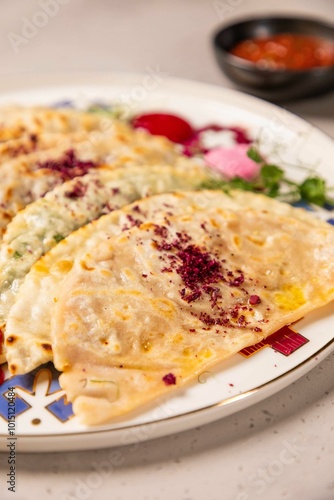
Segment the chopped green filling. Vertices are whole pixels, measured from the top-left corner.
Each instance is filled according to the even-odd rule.
[[[103,380],[93,379],[89,379],[89,382],[94,383],[110,383],[116,385],[117,385],[114,381],[110,380]]]
[[[64,235],[60,234],[61,233],[57,233],[53,236],[53,240],[54,239],[56,243],[58,243],[62,240],[64,239]]]

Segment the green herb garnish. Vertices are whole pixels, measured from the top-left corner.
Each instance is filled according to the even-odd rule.
[[[252,146],[248,149],[247,154],[247,156],[251,159],[257,163],[259,163],[263,162],[263,160],[256,147]]]
[[[232,189],[239,189],[263,194],[273,198],[277,198],[289,202],[294,202],[303,201],[321,206],[328,205],[334,206],[334,199],[330,198],[328,194],[329,189],[326,184],[326,181],[320,177],[315,175],[307,177],[303,182],[299,183],[293,181],[286,177],[284,170],[275,164],[267,163],[263,158],[255,146],[251,146],[247,152],[247,156],[257,163],[262,165],[257,177],[249,181],[239,177],[235,177],[229,180],[219,179],[211,179],[201,184],[200,188],[211,189],[221,189],[226,192]]]
[[[20,252],[16,251],[13,253],[13,258],[16,259],[20,258],[21,256],[22,258],[22,254]]]
[[[121,119],[124,117],[125,113],[125,109],[124,107],[120,105],[115,105],[111,106],[95,103],[97,104],[93,104],[87,108],[87,112],[97,114],[111,118]]]
[[[309,202],[322,206],[327,202],[326,191],[326,185],[325,181],[321,178],[317,177],[310,177],[305,180],[299,187],[299,189],[302,199]]]

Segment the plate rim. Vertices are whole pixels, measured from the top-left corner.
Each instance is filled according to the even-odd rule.
[[[95,429],[91,428],[76,433],[60,434],[43,434],[29,435],[17,434],[18,449],[20,453],[61,452],[111,448],[119,446],[135,445],[144,441],[156,439],[189,430],[199,426],[206,425],[238,413],[275,395],[303,377],[319,364],[334,351],[334,338],[310,357],[288,371],[265,383],[241,394],[211,405],[185,413],[164,418],[159,420],[112,429]],[[220,415],[220,409],[234,402],[233,400],[244,402],[235,410]],[[135,431],[147,428],[153,425],[161,426],[151,435],[142,437]],[[171,428],[171,424],[177,420],[179,424],[178,430]],[[291,373],[296,371],[299,373],[290,381]],[[109,437],[117,437],[114,441],[105,441]],[[128,430],[130,438],[122,439]],[[88,438],[88,441],[79,441],[83,437]],[[274,384],[276,389],[271,390]],[[197,416],[203,417],[197,420]],[[261,396],[257,397],[261,391]]]

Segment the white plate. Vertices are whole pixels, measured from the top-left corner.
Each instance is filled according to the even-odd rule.
[[[278,352],[279,345],[263,347],[247,358],[239,353],[209,372],[204,372],[194,384],[175,393],[173,397],[158,401],[143,410],[111,425],[89,428],[80,425],[71,414],[71,407],[65,403],[63,394],[58,385],[57,375],[50,365],[41,368],[26,376],[10,378],[0,389],[0,421],[1,449],[5,450],[10,439],[17,438],[17,447],[20,452],[73,450],[96,448],[133,443],[177,432],[216,420],[245,408],[273,394],[290,384],[311,369],[334,349],[334,313],[332,304],[302,320],[295,327],[305,338],[285,339],[293,352],[289,355]],[[243,126],[256,136],[273,161],[279,161],[297,177],[306,174],[292,165],[312,166],[324,177],[330,178],[334,148],[334,142],[307,122],[275,106],[255,98],[231,90],[189,81],[166,79],[161,75],[114,75],[102,74],[24,75],[21,79],[3,76],[0,81],[1,87],[0,104],[18,102],[26,104],[51,104],[70,99],[80,106],[86,106],[89,102],[99,100],[105,102],[115,101],[128,104],[133,112],[144,110],[168,110],[184,116],[197,126],[212,124]],[[9,386],[15,386],[16,405],[15,426],[7,420],[8,401],[4,396]],[[321,216],[330,217],[327,212]]]

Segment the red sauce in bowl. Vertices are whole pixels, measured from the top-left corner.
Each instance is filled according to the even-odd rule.
[[[318,37],[298,34],[286,33],[281,33],[269,37],[254,39],[249,39],[239,42],[231,51],[232,54],[267,69],[272,69],[305,70],[317,67],[331,66],[334,65],[334,43],[328,40]]]

